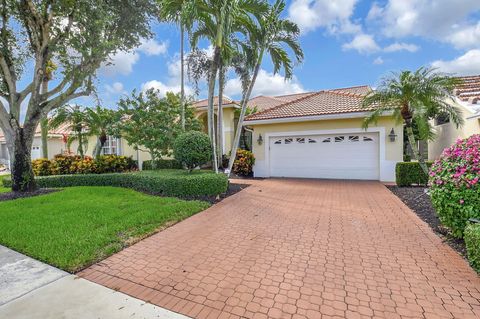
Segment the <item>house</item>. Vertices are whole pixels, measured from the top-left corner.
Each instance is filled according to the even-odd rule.
[[[401,123],[397,123],[389,113],[382,116],[377,123],[365,130],[361,127],[363,120],[370,110],[362,107],[362,99],[371,90],[367,85],[347,88],[327,90],[280,97],[258,97],[251,100],[251,104],[255,103],[263,109],[247,117],[244,124],[253,130],[253,150],[256,160],[254,171],[255,177],[291,177],[312,178],[357,179],[389,181],[395,181],[395,164],[403,160],[403,128]]]
[[[48,137],[48,153],[50,160],[57,154],[77,153],[78,143],[77,141],[73,141],[69,147],[67,144],[65,138],[72,134],[72,133],[67,125],[62,125],[58,128],[49,130]],[[141,168],[142,162],[151,159],[149,153],[135,150],[123,139],[109,136],[102,149],[102,154],[111,154],[127,156],[131,157],[138,162]],[[42,158],[42,144],[40,127],[38,127],[34,137],[31,153],[32,160]],[[0,129],[0,163],[9,167],[10,159],[5,137]],[[97,140],[97,136],[90,136],[86,145],[84,146],[86,150],[84,155],[93,156],[94,150]]]
[[[475,134],[480,134],[480,75],[475,76],[459,77],[464,82],[454,90],[456,96],[453,102],[462,112],[462,116],[464,120],[464,125],[458,128],[449,120],[448,116],[440,116],[431,122],[436,132],[436,138],[428,143],[428,157],[431,161],[437,159],[445,148],[451,146],[458,139],[463,139]]]

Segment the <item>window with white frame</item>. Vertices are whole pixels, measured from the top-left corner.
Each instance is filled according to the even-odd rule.
[[[107,155],[119,155],[119,139],[111,136],[108,136],[106,141],[102,149],[102,154]]]

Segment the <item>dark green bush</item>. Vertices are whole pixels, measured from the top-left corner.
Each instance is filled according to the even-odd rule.
[[[161,159],[155,161],[155,169],[181,169],[183,168],[181,163],[180,163],[174,159]],[[151,160],[147,160],[142,163],[142,170],[152,170],[152,162]]]
[[[418,163],[419,162],[400,162],[396,164],[396,182],[397,186],[403,187],[407,186],[416,185],[427,185],[428,181],[428,177],[423,171]],[[433,162],[426,162],[427,166],[430,168]]]
[[[191,170],[206,163],[211,159],[212,155],[211,145],[209,137],[204,133],[196,131],[191,131],[182,134],[175,139],[174,148],[174,156],[176,160],[184,165],[187,169]]]
[[[202,171],[194,171],[190,173],[180,170],[165,170],[161,171],[152,171],[129,173],[96,174],[44,176],[36,178],[37,183],[40,188],[56,188],[78,186],[113,186],[129,188],[139,191],[157,195],[170,196],[185,198],[205,196],[214,196],[226,192],[228,187],[228,179],[226,175]],[[11,180],[3,180],[5,187],[11,187]]]
[[[467,251],[468,259],[470,263],[475,270],[480,273],[480,224],[472,224],[466,226],[464,233],[464,238],[466,246]]]

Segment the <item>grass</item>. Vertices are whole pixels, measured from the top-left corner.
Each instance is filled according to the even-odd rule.
[[[2,180],[7,177],[10,178],[10,175],[0,175],[0,193],[8,192],[11,190],[8,188],[3,187],[3,185]]]
[[[159,229],[186,218],[207,208],[210,204],[200,201],[187,201],[174,198],[152,196],[127,189],[115,187],[72,187],[46,195],[9,201],[0,202],[0,243],[22,253],[70,272],[75,272],[120,250],[130,244],[155,232]]]

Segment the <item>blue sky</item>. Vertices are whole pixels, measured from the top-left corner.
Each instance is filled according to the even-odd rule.
[[[307,91],[367,84],[374,86],[382,76],[392,71],[417,68],[421,66],[434,66],[446,72],[464,75],[471,74],[480,74],[480,0],[385,0],[376,2],[359,0],[288,0],[285,16],[298,23],[302,31],[300,39],[305,55],[305,61],[294,69],[294,78],[286,83],[280,75],[273,75],[268,57],[264,63],[253,95],[277,95]],[[98,92],[103,105],[114,108],[117,100],[134,89],[140,90],[151,86],[163,92],[179,90],[179,31],[174,25],[154,24],[155,36],[133,52],[117,54],[112,60],[114,64],[100,69],[98,75]],[[240,85],[231,73],[226,88],[226,94],[233,98],[240,98]],[[203,89],[199,97],[205,97],[206,93]],[[191,87],[188,83],[188,91],[192,92]]]

